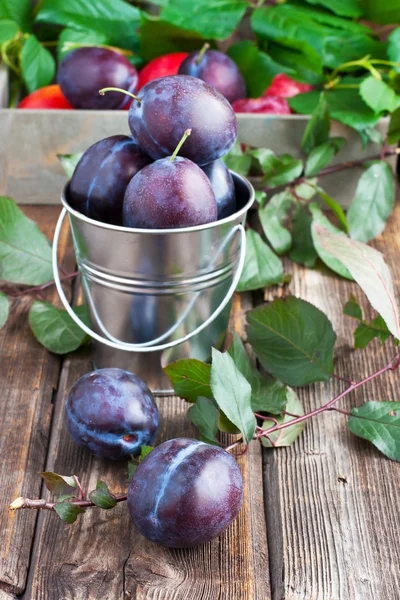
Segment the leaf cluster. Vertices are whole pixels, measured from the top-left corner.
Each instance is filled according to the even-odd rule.
[[[330,137],[330,112],[326,93],[321,93],[314,111],[305,129],[301,145],[304,158],[287,155],[276,155],[270,149],[245,147],[237,144],[224,159],[229,168],[251,178],[258,189],[256,196],[258,219],[254,229],[247,229],[247,251],[245,267],[237,291],[250,291],[285,282],[283,266],[280,256],[287,254],[293,261],[314,268],[318,260],[337,274],[350,280],[357,279],[351,269],[321,243],[317,230],[319,226],[344,239],[366,243],[382,233],[395,205],[395,179],[390,165],[378,155],[373,159],[358,160],[341,166],[339,154],[345,143],[344,138]],[[357,166],[362,168],[355,194],[346,212],[323,188],[323,176],[337,172],[339,178],[344,169]],[[399,132],[399,108],[393,115],[390,123],[389,134],[395,140]],[[387,148],[382,152],[395,153],[395,149]],[[329,218],[321,209],[328,209]]]

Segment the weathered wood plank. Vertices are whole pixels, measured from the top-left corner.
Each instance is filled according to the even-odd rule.
[[[399,598],[400,582],[400,465],[387,459],[371,445],[347,432],[346,417],[337,413],[326,413],[309,421],[304,434],[289,449],[264,450],[264,473],[272,594],[273,600],[384,600]],[[389,342],[383,348],[375,340],[366,351],[352,350],[352,335],[356,322],[342,315],[342,308],[352,292],[368,306],[361,291],[355,284],[342,280],[327,272],[307,270],[296,266],[293,270],[292,292],[316,305],[328,314],[338,334],[335,369],[338,375],[359,379],[383,367],[395,353]],[[368,400],[399,400],[399,371],[374,381],[343,400],[339,407],[347,410]],[[374,244],[385,254],[398,288],[400,279],[399,252],[400,207],[398,206],[384,234]],[[308,411],[333,397],[347,384],[336,382],[299,389],[299,395]]]
[[[59,598],[79,600],[149,599],[166,600],[216,600],[266,600],[270,597],[268,581],[268,563],[261,478],[262,471],[260,446],[254,445],[246,456],[239,457],[239,462],[245,481],[246,496],[239,518],[221,537],[203,546],[188,550],[169,550],[149,542],[137,533],[130,521],[124,504],[109,512],[91,509],[72,526],[65,525],[53,514],[40,514],[28,587],[24,598],[55,600]],[[90,361],[72,355],[65,364],[57,397],[50,448],[46,468],[67,474],[74,473],[80,476],[85,489],[93,489],[99,478],[107,481],[114,492],[121,492],[126,489],[126,463],[117,464],[98,460],[72,442],[64,426],[64,404],[67,391],[79,376],[91,369]],[[157,443],[173,437],[196,435],[185,416],[186,408],[180,399],[171,397],[158,400],[161,418],[161,429]],[[242,301],[236,297],[233,322],[238,329],[243,325],[243,312]]]
[[[0,415],[0,482],[0,529],[1,533],[0,554],[0,588],[9,593],[19,593],[24,589],[36,519],[36,515],[30,511],[9,512],[8,504],[18,496],[29,494],[38,494],[40,490],[40,479],[37,474],[44,468],[52,411],[52,394],[57,385],[60,369],[60,359],[49,353],[36,342],[29,329],[27,318],[29,300],[25,297],[14,301],[7,325],[0,333],[1,372],[2,408]],[[25,212],[38,223],[43,232],[51,238],[59,208],[51,207],[44,210],[39,206],[26,208]],[[61,242],[61,255],[65,253],[68,234],[64,232]],[[68,260],[65,264],[72,268],[71,259],[68,250]]]

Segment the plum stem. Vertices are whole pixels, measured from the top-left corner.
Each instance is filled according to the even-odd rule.
[[[38,509],[53,510],[57,503],[55,502],[48,502],[43,499],[32,500],[27,498],[19,497],[9,505],[9,510],[16,510],[24,508],[27,509]],[[96,504],[88,500],[76,500],[72,499],[67,503],[77,506],[81,508],[89,508],[96,507]],[[124,495],[114,496],[114,498],[117,503],[122,502],[127,500],[127,494]]]
[[[173,162],[177,155],[180,149],[184,143],[188,136],[189,137],[190,136],[192,131],[191,129],[187,129],[184,133],[176,148],[174,152],[171,156],[170,159],[171,162]]]
[[[135,100],[139,102],[140,105],[143,102],[140,98],[128,91],[120,88],[112,87],[107,87],[100,90],[99,89],[99,94],[103,96],[106,92],[113,91],[120,92],[131,97]]]
[[[207,41],[202,47],[195,61],[195,65],[199,65],[204,56],[206,52],[210,47],[210,45]]]

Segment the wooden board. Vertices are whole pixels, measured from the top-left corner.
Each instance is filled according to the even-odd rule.
[[[346,428],[346,417],[337,413],[325,413],[308,422],[304,433],[292,447],[275,451],[264,449],[264,478],[270,558],[272,600],[397,600],[400,596],[400,465],[386,458],[370,444],[352,435]],[[366,350],[354,350],[352,336],[357,322],[341,314],[343,306],[353,292],[369,313],[368,302],[356,284],[343,280],[326,271],[315,271],[296,267],[292,269],[293,275],[291,290],[294,294],[310,301],[328,314],[338,335],[335,370],[338,375],[358,380],[384,366],[397,353],[389,341],[383,348],[377,340]],[[378,379],[345,398],[339,405],[344,411],[370,400],[399,400],[400,375],[398,371]],[[373,244],[386,255],[398,290],[400,281],[400,206],[398,205],[384,234]],[[306,409],[310,410],[329,400],[345,388],[347,384],[335,381],[327,384],[319,384],[300,390],[299,395]]]
[[[65,525],[53,514],[40,514],[28,588],[24,598],[39,600],[55,600],[59,598],[75,600],[151,599],[164,600],[215,600],[267,600],[270,596],[265,522],[261,478],[261,448],[254,444],[248,454],[239,458],[239,464],[245,481],[245,499],[239,517],[225,533],[208,544],[188,550],[172,550],[163,548],[144,539],[131,524],[125,503],[108,512],[92,509],[72,526]],[[92,369],[90,362],[74,355],[65,363],[57,396],[55,414],[46,469],[79,476],[85,489],[93,489],[99,477],[107,482],[113,491],[123,493],[126,489],[127,463],[115,463],[96,459],[86,451],[77,447],[70,438],[64,424],[64,404],[68,390],[80,375]],[[172,397],[158,399],[161,427],[157,443],[176,437],[196,437],[196,433],[185,416],[187,408],[182,400]],[[241,302],[238,297],[235,302],[236,325],[240,327],[242,312]]]
[[[57,387],[60,368],[60,359],[49,353],[36,342],[29,328],[27,318],[27,309],[30,303],[25,297],[14,301],[6,327],[0,331],[0,375],[1,379],[0,444],[0,538],[0,588],[5,592],[20,593],[24,588],[37,514],[28,511],[8,512],[8,504],[18,496],[30,494],[36,496],[40,491],[40,479],[37,474],[44,468],[52,414],[53,389]],[[46,235],[51,236],[59,209],[51,206],[43,212],[40,206],[26,208],[26,214],[35,220]],[[64,232],[60,246],[60,256],[65,255],[69,236]],[[70,250],[64,264],[72,269]]]

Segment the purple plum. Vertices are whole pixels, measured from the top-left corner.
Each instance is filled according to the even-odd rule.
[[[178,438],[166,442],[155,448],[139,465],[131,481],[128,492],[128,507],[131,518],[141,534],[150,540],[171,548],[189,547],[208,542],[226,529],[237,516],[243,500],[243,480],[238,466],[234,458],[222,448],[190,439]]]
[[[116,368],[106,368],[91,372],[84,375],[74,384],[67,399],[66,408],[66,421],[69,432],[74,440],[97,456],[114,460],[120,460],[139,453],[142,445],[151,445],[157,433],[159,421],[159,414],[152,395],[145,383],[138,377],[132,373]]]
[[[210,181],[217,203],[218,219],[222,219],[226,217],[230,216],[236,212],[236,200],[234,182],[231,174],[222,159],[218,159],[215,161],[202,167],[202,169]]]

